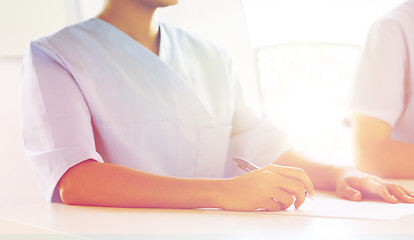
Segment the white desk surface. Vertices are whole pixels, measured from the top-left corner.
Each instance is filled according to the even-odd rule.
[[[63,239],[227,239],[317,239],[414,239],[414,214],[390,220],[358,219],[330,217],[301,216],[281,215],[268,212],[240,212],[224,211],[216,209],[154,209],[114,208],[71,206],[57,203],[36,202],[36,203],[15,204],[11,202],[0,206],[0,239],[48,239],[47,237]],[[414,190],[414,180],[401,182],[410,189]]]

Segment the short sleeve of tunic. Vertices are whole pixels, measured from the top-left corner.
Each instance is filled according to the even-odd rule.
[[[360,63],[357,69],[355,81],[352,90],[350,109],[355,113],[366,115],[380,119],[388,123],[393,127],[400,117],[404,109],[404,93],[405,89],[404,84],[406,76],[407,56],[407,44],[405,40],[403,28],[398,20],[394,18],[385,16],[374,23],[371,27],[364,47],[362,53]]]
[[[92,159],[102,162],[102,158],[95,150],[94,136],[91,124],[91,118],[88,107],[80,90],[75,80],[66,67],[64,63],[44,38],[31,44],[24,60],[22,76],[22,120],[25,151],[40,184],[41,188],[49,201],[60,201],[56,186],[63,174],[71,167],[87,159]]]

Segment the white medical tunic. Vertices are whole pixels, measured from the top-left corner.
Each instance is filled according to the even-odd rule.
[[[386,122],[393,127],[391,138],[395,140],[414,144],[414,35],[414,0],[410,0],[405,2],[382,17],[373,23],[370,29],[361,57],[361,61],[357,70],[355,81],[352,91],[351,108],[353,112],[377,118]]]
[[[245,157],[262,166],[269,164],[289,148],[287,137],[255,111],[251,110],[242,94],[229,58],[222,50],[211,43],[183,31],[160,23],[160,52],[157,56],[120,30],[108,23],[97,18],[93,19],[65,28],[54,34],[32,42],[24,60],[22,80],[22,116],[25,150],[40,184],[48,200],[60,201],[56,188],[57,182],[69,168],[87,159],[116,164],[147,172],[164,175],[183,177],[222,178],[234,176],[241,173],[230,159],[234,155]]]

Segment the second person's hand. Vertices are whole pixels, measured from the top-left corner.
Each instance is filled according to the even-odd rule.
[[[350,168],[342,168],[338,177],[336,189],[337,193],[340,197],[354,201],[360,201],[363,197],[364,194],[373,194],[378,196],[384,200],[389,203],[396,203],[400,202],[407,203],[414,203],[414,193],[407,190],[403,187],[388,182],[378,177],[365,173],[354,168],[348,167]]]

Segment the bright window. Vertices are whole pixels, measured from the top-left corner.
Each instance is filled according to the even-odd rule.
[[[359,51],[371,23],[380,16],[402,2],[402,0],[268,0],[244,0],[244,5],[251,43],[257,49],[257,61],[264,108],[270,119],[287,132],[297,147],[315,156],[317,160],[338,164],[352,165],[352,151],[351,130],[343,124],[346,119],[349,90],[357,62]]]
[[[286,42],[329,42],[353,44],[362,44],[371,22],[405,0],[243,0],[251,41],[254,47],[269,45]]]

